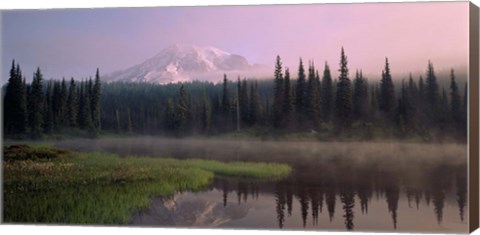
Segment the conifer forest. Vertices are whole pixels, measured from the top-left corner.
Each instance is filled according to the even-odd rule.
[[[39,67],[35,72],[31,83],[27,83],[20,66],[13,61],[8,82],[4,89],[5,133],[7,137],[20,138],[39,138],[46,135],[63,134],[92,137],[105,133],[116,134],[134,134],[183,137],[193,135],[212,136],[240,132],[256,137],[274,138],[293,133],[312,133],[320,139],[346,139],[369,140],[377,138],[412,138],[425,142],[447,139],[466,142],[467,84],[458,84],[454,69],[450,73],[448,79],[439,80],[432,63],[428,62],[423,76],[392,79],[390,65],[387,57],[379,79],[365,77],[361,70],[349,71],[347,57],[342,47],[339,63],[315,65],[313,61],[303,62],[301,58],[297,69],[283,68],[281,57],[277,56],[271,79],[248,79],[225,74],[221,83],[197,81],[186,83],[161,84],[102,81],[98,68],[94,78],[45,80]],[[332,77],[331,69],[339,71],[339,77]]]

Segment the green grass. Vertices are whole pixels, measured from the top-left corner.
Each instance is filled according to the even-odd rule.
[[[180,160],[164,158],[131,157],[121,158],[114,154],[96,153],[77,153],[45,147],[36,148],[25,146],[14,148],[4,148],[4,155],[8,157],[3,161],[4,179],[4,221],[8,223],[103,224],[124,224],[128,223],[133,213],[148,206],[152,197],[169,195],[177,191],[190,190],[197,190],[208,185],[216,174],[224,176],[245,177],[256,179],[273,179],[286,176],[290,173],[290,167],[283,164],[255,163],[236,162],[226,163],[208,160]]]

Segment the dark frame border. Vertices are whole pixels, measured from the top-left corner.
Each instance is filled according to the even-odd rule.
[[[477,6],[470,2],[469,11],[469,30],[470,34],[469,47],[469,114],[469,121],[468,125],[469,131],[469,200],[469,231],[472,232],[479,227],[479,9]]]

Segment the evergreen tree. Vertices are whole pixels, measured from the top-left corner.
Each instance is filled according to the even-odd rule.
[[[68,92],[67,110],[68,124],[71,127],[77,127],[78,123],[77,117],[78,111],[78,102],[76,88],[76,84],[73,78],[71,78],[69,87]]]
[[[311,127],[316,128],[319,126],[320,122],[320,99],[318,91],[319,84],[318,83],[317,77],[315,75],[315,70],[313,62],[309,64],[308,73],[307,97],[306,99],[307,113],[310,123],[312,124]]]
[[[323,120],[328,123],[332,120],[333,110],[333,100],[334,102],[333,90],[332,77],[331,79],[330,69],[327,63],[325,61],[325,65],[321,85],[322,83],[322,90],[321,94],[322,108]]]
[[[403,80],[400,95],[401,95],[398,101],[397,109],[395,115],[395,119],[397,127],[402,135],[402,136],[405,134],[406,130],[407,117],[408,115],[407,110],[408,100],[407,89]]]
[[[283,120],[284,124],[282,126],[287,128],[290,124],[291,125],[293,113],[294,111],[294,105],[295,101],[293,96],[292,91],[290,80],[290,75],[289,70],[287,67],[285,70],[284,83],[284,87],[283,112]]]
[[[189,119],[189,112],[190,108],[188,104],[188,99],[186,91],[183,84],[182,84],[179,90],[179,97],[175,115],[178,125],[179,130],[183,132],[187,130]]]
[[[284,87],[284,81],[282,71],[282,63],[280,58],[281,57],[277,55],[274,74],[274,84],[273,117],[273,123],[274,127],[279,128],[281,127],[283,114],[282,116],[282,113],[283,109]]]
[[[306,107],[306,94],[307,90],[306,83],[306,79],[305,72],[302,59],[300,58],[299,66],[298,71],[298,76],[296,86],[295,98],[296,96],[295,108],[298,119],[299,125],[300,128],[304,127],[305,123],[304,124],[305,119]]]
[[[423,99],[425,96],[425,84],[422,76],[420,76],[419,79],[418,89],[418,93],[419,97]]]
[[[39,138],[43,130],[44,120],[43,111],[44,113],[44,97],[42,85],[43,81],[43,75],[38,67],[34,75],[33,80],[31,86],[31,103],[32,101],[30,112],[30,127],[33,138]]]
[[[438,86],[436,76],[434,70],[433,64],[429,61],[426,76],[426,81],[425,94],[428,106],[429,113],[433,116],[432,117],[436,116],[436,112],[438,111],[438,101],[439,97],[438,90]]]
[[[92,90],[91,103],[92,111],[91,109],[92,115],[92,119],[93,125],[96,131],[101,129],[100,107],[101,86],[100,76],[99,74],[99,70],[97,67],[94,84]]]
[[[455,78],[454,70],[452,68],[451,73],[450,91],[450,95],[451,105],[450,114],[453,120],[457,125],[462,123],[462,111],[460,94],[459,93],[457,84]]]
[[[249,120],[251,125],[255,125],[259,123],[261,118],[261,110],[260,97],[258,91],[258,84],[256,80],[254,83],[251,83],[250,92],[250,100],[249,104],[250,116]]]
[[[53,91],[51,91],[50,96],[50,100],[47,105],[52,106],[50,107],[52,110],[53,114],[52,119],[53,123],[53,127],[57,132],[60,128],[61,122],[62,121],[61,112],[62,112],[61,107],[61,87],[60,82],[56,81],[51,81],[50,84],[53,88]]]
[[[369,121],[371,122],[375,122],[377,119],[378,103],[378,98],[377,92],[376,85],[371,85],[373,86],[370,86],[370,97],[369,116]]]
[[[121,133],[122,129],[121,126],[120,115],[118,110],[115,110],[115,119],[114,121],[115,125],[115,129],[117,133]]]
[[[201,112],[201,125],[202,131],[206,134],[208,134],[210,132],[212,117],[211,119],[212,114],[211,111],[211,107],[209,99],[207,94],[205,90],[204,90],[202,107]]]
[[[80,120],[80,126],[81,128],[89,131],[93,131],[94,128],[92,120],[91,109],[90,95],[91,93],[89,88],[91,83],[89,82],[82,82],[80,89],[80,102],[79,106],[80,112],[79,110]]]
[[[223,85],[222,101],[222,105],[223,113],[227,116],[230,111],[230,104],[228,88],[228,80],[226,74],[224,74]]]
[[[341,52],[340,67],[339,71],[340,73],[337,85],[335,108],[336,122],[336,126],[338,131],[342,132],[346,129],[351,127],[353,107],[352,102],[352,98],[351,83],[348,77],[347,57],[345,55],[343,46]]]
[[[249,109],[249,105],[248,92],[247,83],[246,79],[243,79],[241,83],[240,90],[240,95],[239,100],[241,120],[242,124],[244,125],[249,123],[249,116],[250,118]]]
[[[133,130],[131,115],[130,108],[128,108],[127,111],[127,116],[126,129],[127,133],[131,133],[130,134],[134,131]]]
[[[228,75],[224,74],[223,83],[222,95],[221,108],[221,118],[218,120],[221,120],[221,126],[220,128],[224,131],[228,129],[229,129],[230,125],[228,125],[230,118],[231,120],[230,114],[231,116],[231,107],[232,105],[230,100],[230,96],[228,88],[228,81],[227,76]]]
[[[27,129],[27,101],[26,86],[22,78],[22,74],[19,65],[15,66],[15,61],[12,61],[12,66],[10,72],[10,77],[7,84],[5,92],[4,103],[4,126],[6,135],[11,135],[25,133]]]
[[[171,132],[175,130],[176,130],[176,122],[177,118],[175,116],[175,111],[174,104],[172,98],[168,98],[167,103],[165,114],[165,119],[164,117],[165,123],[165,127],[164,127],[167,131]]]
[[[468,90],[468,86],[467,81],[464,86],[464,90],[463,105],[463,118],[464,128],[468,127],[467,126],[467,122],[468,108],[468,94],[469,94]]]
[[[359,73],[357,70],[356,74],[356,78],[354,79],[353,106],[354,118],[358,120],[365,120],[368,110],[367,111],[368,103],[368,86],[366,80],[364,79],[361,70]]]
[[[466,138],[468,126],[467,120],[468,122],[468,93],[468,86],[467,81],[464,86],[464,95],[463,99],[462,116],[462,126],[463,136],[465,136]]]
[[[61,82],[60,89],[60,94],[59,99],[60,99],[59,103],[60,107],[60,122],[61,127],[65,127],[67,125],[68,121],[68,113],[67,115],[68,109],[67,111],[68,96],[67,85],[65,79],[63,78]]]
[[[55,83],[53,81],[49,81],[47,84],[47,91],[46,89],[44,108],[45,108],[44,112],[45,116],[44,125],[44,130],[45,132],[51,134],[55,126],[55,122],[54,107],[55,109],[54,94],[53,96],[54,91],[52,91],[52,86],[56,86],[51,84]]]
[[[417,128],[420,117],[419,111],[420,113],[421,111],[420,107],[421,101],[419,96],[419,92],[416,84],[414,80],[413,79],[412,75],[410,72],[407,90],[406,94],[407,98],[406,97],[407,103],[407,120],[409,127],[409,128],[413,129]]]
[[[393,113],[395,109],[395,93],[394,86],[391,75],[388,60],[388,58],[386,58],[385,63],[385,68],[382,72],[382,76],[380,88],[381,88],[380,101],[380,109],[384,114],[386,116],[387,120],[392,118],[393,117]]]
[[[220,123],[220,120],[218,120],[218,117],[222,115],[221,110],[222,110],[221,99],[217,92],[216,91],[213,95],[212,102],[212,123]]]
[[[438,111],[438,118],[439,126],[440,130],[445,130],[447,127],[451,119],[450,118],[450,113],[451,109],[449,104],[447,92],[446,91],[443,87],[439,102]],[[439,131],[441,132],[438,132],[440,137],[444,137],[446,133],[443,131]]]

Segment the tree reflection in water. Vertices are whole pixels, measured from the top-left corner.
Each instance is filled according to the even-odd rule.
[[[465,221],[465,209],[467,202],[467,179],[465,165],[453,167],[446,165],[438,165],[429,169],[423,169],[417,177],[404,177],[401,171],[389,171],[384,169],[363,167],[364,168],[338,167],[330,168],[319,166],[313,170],[304,167],[301,172],[295,171],[286,179],[275,182],[252,182],[239,180],[215,179],[213,187],[223,191],[223,205],[227,207],[229,193],[236,190],[237,204],[246,203],[250,194],[253,201],[257,199],[260,192],[273,195],[275,199],[275,211],[278,228],[284,228],[292,213],[293,204],[299,205],[299,216],[303,227],[311,226],[316,228],[319,224],[319,218],[322,213],[327,213],[330,223],[334,220],[337,198],[340,200],[345,228],[352,231],[355,227],[355,204],[358,203],[358,210],[365,216],[375,216],[369,214],[369,205],[373,200],[379,202],[384,201],[390,214],[393,227],[396,230],[400,223],[399,218],[399,201],[402,196],[406,198],[409,208],[414,208],[418,211],[428,209],[432,203],[437,222],[441,224],[444,217],[445,200],[454,187],[453,195],[456,199],[460,220]],[[428,208],[419,208],[422,200]],[[323,211],[324,202],[327,209]],[[308,222],[310,213],[312,221]]]

